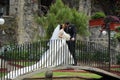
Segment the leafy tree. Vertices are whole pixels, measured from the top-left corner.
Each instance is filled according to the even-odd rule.
[[[66,21],[68,21],[76,25],[78,31],[76,32],[81,35],[86,35],[88,34],[87,27],[87,20],[88,18],[86,14],[85,16],[85,14],[81,12],[80,13],[75,9],[73,9],[69,8],[66,4],[65,6],[61,0],[56,0],[56,1],[55,3],[51,5],[50,9],[46,16],[38,17],[36,18],[38,19],[36,19],[39,24],[43,26],[44,26],[45,30],[47,31],[46,33],[46,37],[47,39],[50,38],[51,35],[54,29],[57,25],[57,24],[61,24],[65,22]]]

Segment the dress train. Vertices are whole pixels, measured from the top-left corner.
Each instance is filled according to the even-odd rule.
[[[52,45],[50,45],[49,49],[44,53],[39,61],[35,64],[31,66],[26,67],[13,71],[12,71],[5,76],[5,78],[13,79],[19,76],[32,71],[39,69],[50,67],[55,67],[61,65],[65,65],[74,64],[74,61],[72,55],[71,55],[67,45],[66,40],[62,39],[63,40],[58,40],[54,41],[54,44]]]

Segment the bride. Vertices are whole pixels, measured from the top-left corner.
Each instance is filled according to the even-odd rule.
[[[49,49],[45,52],[37,63],[31,66],[26,67],[13,71],[12,71],[5,76],[5,78],[13,79],[19,76],[24,74],[38,69],[39,68],[55,67],[61,65],[65,65],[74,64],[74,61],[72,55],[71,55],[67,45],[66,40],[69,40],[70,39],[70,35],[65,32],[64,29],[65,28],[64,23],[63,25],[59,25],[56,27],[48,44],[49,45]]]

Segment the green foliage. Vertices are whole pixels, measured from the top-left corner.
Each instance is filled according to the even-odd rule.
[[[120,27],[119,25],[116,29],[119,33],[120,31]]]
[[[88,23],[87,25],[87,19],[88,19],[87,15],[84,14],[86,13],[81,13],[83,12],[79,13],[74,9],[72,9],[72,13],[73,17],[71,21],[73,23],[76,25],[78,34],[83,35],[88,35],[87,27]]]
[[[83,61],[87,61],[85,62],[89,61],[87,62],[93,62],[91,61],[95,62],[93,61],[98,62],[108,62],[109,60],[108,54],[106,50],[108,49],[104,48],[103,49],[102,51],[100,50],[95,49],[95,46],[99,45],[98,44],[91,42],[77,41],[76,46],[76,56],[78,60]]]
[[[87,15],[86,15],[83,13],[79,13],[76,9],[72,9],[65,5],[63,3],[61,0],[55,0],[57,1],[53,4],[52,4],[48,13],[46,16],[38,17],[37,15],[36,19],[37,23],[38,23],[44,27],[47,33],[46,34],[47,37],[45,38],[49,39],[52,34],[52,33],[54,29],[57,25],[57,24],[61,24],[65,22],[66,21],[68,21],[76,25],[77,31],[78,29],[77,33],[81,35],[88,35],[87,26],[87,22],[88,18]]]
[[[50,38],[52,34],[51,31],[52,33],[54,29],[54,25],[49,25],[46,32],[47,35],[45,36],[48,38]]]
[[[5,60],[39,60],[42,55],[46,50],[48,48],[47,45],[47,41],[39,41],[41,42],[27,43],[29,44],[25,43],[27,44],[17,45],[12,45],[8,48],[6,48],[6,51],[1,55],[4,56]]]
[[[115,38],[120,38],[120,32],[119,32],[115,34]]]
[[[98,12],[94,13],[91,17],[93,19],[105,18],[107,16],[103,13],[105,12]]]
[[[120,54],[119,54],[116,56],[117,60],[117,64],[120,64]]]
[[[80,54],[76,56],[78,60],[83,61],[90,61],[103,62],[108,62],[109,60],[108,54],[107,53],[96,51],[98,52],[93,53],[89,52],[84,52],[84,51],[81,53],[77,53]]]
[[[92,59],[95,61],[100,61],[103,62],[101,61],[108,62],[109,60],[108,53],[104,52],[97,51],[93,56]]]
[[[120,41],[120,32],[118,32],[114,35],[114,39],[116,39],[119,43]]]
[[[114,36],[115,39],[120,39],[120,27],[117,27],[116,30],[117,32]]]
[[[56,14],[64,8],[68,7],[66,6],[65,6],[61,0],[56,0],[56,3],[54,4],[50,7],[50,11],[48,12]]]

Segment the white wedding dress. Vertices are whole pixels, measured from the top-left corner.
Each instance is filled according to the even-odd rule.
[[[67,46],[66,40],[69,40],[70,38],[70,37],[67,33],[66,34],[62,28],[60,31],[60,25],[58,25],[55,29],[50,40],[48,44],[49,45],[49,49],[44,53],[39,61],[35,64],[31,66],[26,67],[13,71],[12,71],[5,76],[5,78],[13,79],[19,76],[32,71],[34,70],[50,67],[55,67],[61,65],[65,65],[74,64],[74,60],[71,54],[70,53],[69,49],[68,48],[68,44]],[[57,37],[62,33],[62,35],[63,33],[62,38]]]

